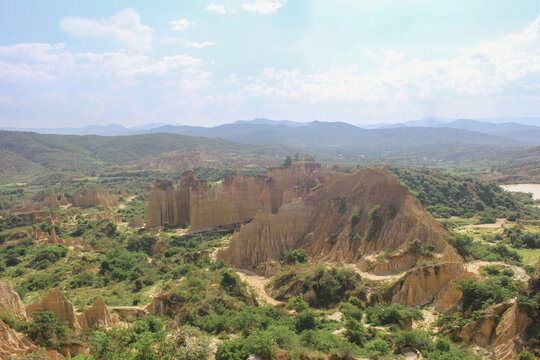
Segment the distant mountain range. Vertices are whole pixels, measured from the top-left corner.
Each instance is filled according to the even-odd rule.
[[[168,133],[226,139],[234,142],[255,144],[276,143],[297,146],[303,146],[307,149],[321,145],[320,140],[328,146],[335,148],[350,148],[347,139],[351,142],[356,142],[364,136],[368,136],[370,141],[373,134],[382,135],[408,134],[425,133],[425,131],[403,130],[396,132],[388,131],[392,129],[413,128],[429,128],[433,129],[450,128],[483,134],[501,138],[498,139],[477,135],[479,144],[487,142],[499,141],[501,145],[540,145],[540,118],[494,119],[487,121],[482,121],[471,119],[424,119],[400,123],[383,123],[361,127],[341,122],[320,122],[316,121],[304,123],[287,120],[271,120],[263,118],[258,118],[253,120],[242,120],[213,127],[205,127],[156,123],[128,128],[118,124],[100,125],[92,125],[76,128],[5,128],[1,130],[20,131],[29,131],[44,134],[116,136],[139,135],[153,133]],[[452,142],[456,132],[447,132],[448,140],[443,136],[444,130],[438,130],[429,134],[438,134],[439,140]],[[387,131],[371,133],[365,130],[387,130]],[[467,133],[462,133],[466,139],[474,135]]]

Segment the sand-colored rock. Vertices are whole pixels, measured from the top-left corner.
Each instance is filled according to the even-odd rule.
[[[30,230],[30,236],[35,240],[38,242],[51,244],[52,245],[56,245],[59,243],[59,239],[54,228],[53,227],[50,233],[37,228]]]
[[[110,312],[105,303],[102,297],[100,295],[94,302],[92,306],[83,313],[84,316],[85,326],[94,329],[101,327],[110,328],[119,325],[119,319],[117,315]]]
[[[41,302],[36,302],[28,306],[26,310],[27,316],[32,319],[35,312],[50,311],[54,312],[59,321],[65,322],[74,330],[78,332],[82,328],[72,303],[65,296],[59,288],[55,288],[45,296]]]
[[[0,281],[0,311],[7,311],[15,316],[20,319],[26,319],[26,311],[24,306],[17,292],[12,287],[11,283],[3,281]]]
[[[143,218],[133,217],[129,220],[128,226],[137,229],[144,228],[145,224]]]
[[[59,205],[62,206],[66,206],[70,205],[70,204],[67,198],[64,194],[62,194],[59,201]]]
[[[437,294],[443,291],[449,286],[450,282],[462,276],[465,270],[463,264],[457,263],[443,263],[418,267],[409,271],[405,276],[405,280],[397,293],[393,296],[392,301],[400,303],[409,306],[421,306],[432,302]]]
[[[10,356],[27,354],[25,353],[39,350],[25,335],[18,332],[11,328],[0,320],[0,359],[6,359],[10,357]]]
[[[76,192],[73,197],[73,205],[80,207],[85,207],[100,206],[104,208],[110,208],[119,206],[117,196],[113,194],[106,190],[93,189],[83,196],[80,192]]]
[[[472,322],[463,327],[459,332],[459,336],[465,344],[475,345],[486,348],[490,354],[490,358],[500,360],[513,359],[516,354],[520,352],[525,341],[526,331],[527,327],[532,323],[525,310],[518,305],[517,300],[512,302],[492,306],[482,311],[483,319]],[[493,319],[495,315],[499,316],[500,320],[497,324]]]
[[[283,203],[289,203],[297,200],[305,196],[322,183],[326,182],[334,175],[332,171],[315,163],[268,169],[268,177],[260,176],[256,178],[244,176],[225,177],[221,184],[209,186],[207,182],[202,180],[197,180],[193,172],[189,171],[183,174],[179,187],[175,189],[172,182],[158,179],[149,198],[147,221],[147,227],[156,227],[166,225],[191,225],[191,231],[197,231],[224,226],[229,226],[247,223],[254,218],[255,214],[260,210],[275,213]]]
[[[353,174],[336,176],[327,184],[320,184],[318,190],[312,192],[301,200],[282,205],[275,214],[260,210],[249,224],[245,225],[233,236],[229,248],[219,253],[217,256],[241,267],[253,268],[269,259],[279,258],[285,250],[304,248],[311,258],[319,260],[354,263],[362,256],[379,253],[386,249],[405,250],[409,243],[416,240],[423,244],[432,244],[435,252],[442,257],[449,246],[443,238],[445,231],[440,224],[422,209],[419,203],[409,196],[407,188],[403,186],[392,176],[379,169],[368,168]],[[380,205],[381,225],[379,230],[370,235],[373,224],[367,213],[376,205]],[[359,213],[359,218],[355,224],[351,224],[350,218],[353,213]],[[406,260],[407,267],[416,261]],[[396,266],[395,270],[402,271],[404,266]]]
[[[533,320],[529,318],[525,310],[518,305],[516,300],[511,307],[502,314],[500,321],[495,330],[494,339],[492,342],[493,352],[492,359],[502,360],[511,359],[518,353],[519,353],[524,342],[525,332],[527,328],[532,322]]]
[[[42,203],[43,204],[45,208],[57,208],[61,205],[60,204],[56,195],[52,194],[44,197],[44,199]]]

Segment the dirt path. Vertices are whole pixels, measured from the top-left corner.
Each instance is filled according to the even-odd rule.
[[[478,260],[479,261],[474,261],[466,264],[466,270],[475,274],[479,274],[482,267],[490,265],[497,265],[504,269],[505,268],[509,268],[513,270],[515,274],[513,277],[514,280],[518,280],[526,282],[528,281],[530,277],[523,268],[514,265],[510,265],[503,262],[490,262]]]
[[[366,272],[361,271],[353,264],[344,264],[344,267],[346,267],[352,270],[358,274],[363,278],[374,281],[395,281],[399,279],[404,275],[406,274],[406,271],[397,274],[391,275],[377,275]]]
[[[254,289],[259,299],[271,305],[275,306],[284,303],[271,297],[267,294],[265,290],[265,286],[270,280],[270,279],[259,276],[252,272],[247,270],[242,269],[236,272],[242,281],[245,281],[250,287]]]

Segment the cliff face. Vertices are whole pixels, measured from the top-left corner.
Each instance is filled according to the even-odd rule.
[[[292,202],[308,194],[319,185],[328,181],[334,174],[331,170],[314,163],[281,168],[269,169],[267,177],[260,176],[256,178],[242,176],[226,177],[220,185],[209,187],[206,181],[197,180],[193,172],[189,171],[183,174],[179,187],[175,189],[172,182],[164,180],[158,180],[149,198],[147,221],[147,227],[153,227],[162,226],[166,223],[173,225],[190,225],[191,231],[196,231],[245,223],[253,219],[258,210],[263,210],[275,214],[282,204]]]
[[[436,257],[460,259],[445,251],[450,247],[443,238],[444,231],[440,224],[422,210],[421,206],[408,195],[408,191],[395,178],[381,170],[372,167],[353,174],[336,176],[326,185],[321,183],[318,190],[297,201],[282,205],[276,213],[259,211],[253,220],[233,236],[229,247],[218,255],[230,263],[243,267],[256,268],[261,262],[281,256],[285,250],[304,248],[310,256],[317,260],[355,263],[362,256],[378,253],[388,249],[398,252],[406,252],[410,243],[416,241],[423,245],[432,245]],[[421,252],[406,260],[406,269],[421,256]],[[376,206],[380,209],[370,217],[369,212]],[[399,265],[393,270],[403,271]]]

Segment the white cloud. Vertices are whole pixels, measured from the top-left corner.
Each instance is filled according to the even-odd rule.
[[[364,51],[364,55],[368,57],[372,57],[376,54],[375,53],[373,50],[369,49],[365,49]]]
[[[189,20],[185,19],[179,19],[181,20],[171,21],[170,24],[170,29],[173,31],[183,31],[190,27],[190,26],[194,26],[197,24],[194,22],[190,22]]]
[[[212,13],[223,15],[227,13],[225,6],[219,5],[212,3],[211,4],[207,4],[205,10]]]
[[[239,80],[239,74],[237,73],[232,73],[230,74],[229,74],[228,78],[229,82],[233,83],[237,83]]]
[[[372,103],[382,103],[390,105],[428,101],[436,102],[442,99],[469,100],[474,97],[493,96],[519,96],[535,89],[540,82],[540,16],[521,33],[508,35],[499,42],[481,43],[471,48],[464,48],[459,55],[453,58],[434,60],[424,60],[416,58],[403,63],[403,53],[390,49],[379,50],[386,56],[377,72],[363,73],[356,66],[332,69],[326,72],[305,74],[298,69],[290,70],[267,68],[240,91],[240,96],[272,96],[284,99],[304,99],[312,103],[337,100],[361,104]]]
[[[388,67],[386,66],[392,65],[398,62],[404,56],[404,52],[400,52],[390,49],[383,49],[382,52],[386,55],[386,59],[383,65],[383,67]]]
[[[242,3],[244,4],[242,6],[244,10],[264,14],[276,13],[278,9],[282,8],[286,3],[283,1],[276,1],[260,0],[256,0],[253,2]]]
[[[186,42],[184,46],[187,47],[195,48],[200,49],[211,46],[215,45],[215,43],[210,41],[200,42],[188,42],[190,41]]]
[[[135,50],[147,51],[151,49],[151,44],[153,39],[152,34],[153,28],[142,24],[140,16],[135,10],[128,8],[110,17],[109,19],[100,21],[91,20],[79,17],[71,17],[63,18],[60,23],[61,29],[75,36],[82,37],[94,37],[108,40],[112,39],[121,43]]]

